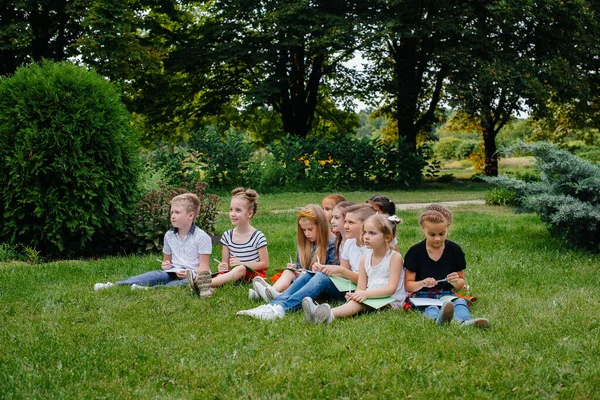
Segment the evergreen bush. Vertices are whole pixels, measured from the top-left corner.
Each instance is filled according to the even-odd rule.
[[[515,192],[517,202],[522,210],[536,212],[554,234],[577,246],[600,253],[600,167],[582,159],[565,150],[561,150],[545,141],[531,144],[519,143],[509,150],[528,151],[537,159],[536,167],[540,170],[540,181],[529,182],[503,176],[484,178],[489,182]]]
[[[129,213],[137,198],[137,186],[140,167],[138,139],[130,124],[130,116],[112,85],[97,74],[66,62],[43,62],[18,69],[13,76],[0,78],[0,241],[29,246],[49,256],[76,256],[106,245],[104,241],[125,231]]]

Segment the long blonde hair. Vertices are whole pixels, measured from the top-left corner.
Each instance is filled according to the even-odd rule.
[[[297,243],[298,255],[300,263],[303,268],[309,269],[312,264],[317,261],[317,256],[319,262],[326,263],[327,257],[327,250],[329,242],[330,233],[327,218],[323,210],[319,205],[313,204],[309,204],[300,211],[297,218]],[[300,223],[303,219],[311,222],[315,224],[317,228],[317,238],[315,242],[316,248],[313,254],[312,250],[313,244],[305,236]]]

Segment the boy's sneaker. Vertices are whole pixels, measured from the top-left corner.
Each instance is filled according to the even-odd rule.
[[[302,301],[302,307],[304,311],[305,315],[305,319],[307,323],[312,323],[314,322],[315,310],[317,306],[313,300],[313,299],[309,297],[305,297]]]
[[[131,285],[131,290],[149,290],[150,288],[149,286],[145,286],[134,284]]]
[[[200,298],[208,298],[212,296],[212,291],[210,286],[212,282],[211,272],[207,270],[202,270],[197,273],[197,277],[195,281],[195,285],[196,285],[198,289],[197,293]]]
[[[280,295],[280,292],[278,292],[271,286],[269,286],[265,288],[265,294],[269,302],[276,298],[276,297]]]
[[[235,314],[240,315],[246,315],[256,319],[267,320],[273,320],[283,318],[285,314],[281,306],[277,305],[266,304],[253,309],[249,310],[240,311]]]
[[[258,276],[253,278],[252,282],[254,290],[255,290],[262,299],[264,302],[269,303],[270,299],[267,297],[266,290],[270,286],[262,277]]]
[[[441,309],[440,314],[436,320],[438,325],[442,325],[445,323],[449,324],[451,321],[453,317],[454,311],[454,306],[452,302],[451,301],[447,301],[442,305]]]
[[[476,319],[465,320],[467,321],[462,321],[460,325],[461,327],[468,326],[473,326],[477,328],[484,329],[486,329],[490,327],[490,323],[488,319],[484,318],[474,318]]]
[[[94,291],[97,291],[116,286],[114,284],[110,282],[105,282],[107,283],[96,283],[94,286]]]
[[[265,304],[251,309],[245,310],[241,310],[237,312],[236,311],[236,315],[249,316],[253,316],[253,314],[257,312],[260,309],[267,307],[267,305]]]
[[[249,300],[259,302],[257,301],[262,301],[262,299],[260,295],[253,289],[249,289],[249,297],[248,295]]]
[[[329,304],[321,304],[316,307],[314,313],[314,323],[317,324],[322,323],[329,324],[333,321],[334,317],[331,308]]]
[[[186,273],[186,278],[191,291],[197,295],[199,296],[200,295],[199,290],[199,288],[195,280],[197,274],[192,270],[187,270]]]

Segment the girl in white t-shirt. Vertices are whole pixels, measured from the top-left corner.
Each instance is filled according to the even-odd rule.
[[[393,308],[402,308],[407,294],[404,289],[403,262],[401,255],[392,249],[393,233],[394,222],[387,217],[381,214],[372,216],[365,220],[362,229],[361,238],[364,244],[370,251],[365,253],[360,262],[358,283],[356,291],[347,293],[346,297],[349,301],[343,305],[332,309],[328,304],[321,304],[313,309],[304,308],[307,322],[322,323],[331,323],[335,317],[340,318],[352,316],[373,309],[362,302],[369,298],[378,298],[390,296],[395,299],[389,304]]]

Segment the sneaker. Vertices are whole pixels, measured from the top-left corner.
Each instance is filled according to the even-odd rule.
[[[94,291],[97,291],[109,288],[115,286],[114,284],[110,282],[105,282],[107,283],[96,283],[94,286]]]
[[[302,307],[304,311],[305,315],[305,319],[307,323],[312,323],[314,322],[314,318],[315,310],[317,306],[313,300],[313,299],[309,297],[305,297],[302,301]]]
[[[256,319],[265,320],[273,320],[283,318],[285,314],[282,307],[277,305],[266,304],[268,305],[261,306],[251,310],[247,310],[247,312],[239,315],[246,315]]]
[[[473,326],[477,328],[484,329],[486,329],[490,327],[490,323],[488,319],[484,318],[474,318],[476,319],[465,320],[467,321],[462,321],[460,325],[461,327],[468,326]]]
[[[250,316],[254,317],[254,314],[260,309],[267,307],[267,305],[265,304],[251,309],[245,310],[241,310],[237,312],[236,311],[236,315],[246,316]]]
[[[212,282],[211,272],[207,270],[202,270],[197,273],[196,281],[195,279],[195,284],[198,288],[197,294],[201,298],[208,298],[212,296],[212,291],[210,286]]]
[[[197,276],[196,275],[195,271],[191,270],[187,270],[186,273],[186,278],[191,291],[197,295],[198,296],[200,295],[200,291],[198,286],[195,280]]]
[[[131,285],[131,290],[149,290],[150,288],[149,286],[145,286],[134,284]]]
[[[252,282],[253,286],[254,289],[264,302],[269,303],[271,299],[267,298],[266,289],[271,286],[261,277],[258,276],[253,278]]]
[[[276,298],[276,297],[280,295],[280,292],[276,291],[272,286],[269,286],[265,288],[265,294],[269,302]]]
[[[317,324],[322,323],[329,324],[333,321],[334,317],[333,313],[329,304],[321,304],[315,307],[314,314],[314,323]]]
[[[248,295],[249,300],[259,302],[257,301],[262,301],[262,299],[260,295],[253,289],[249,289],[249,297]]]
[[[453,317],[454,311],[454,306],[452,302],[451,301],[447,301],[442,305],[441,309],[440,314],[436,320],[438,325],[442,325],[445,323],[449,324],[451,321]]]

